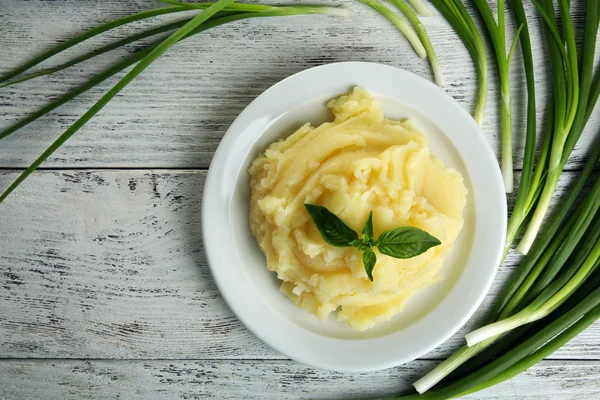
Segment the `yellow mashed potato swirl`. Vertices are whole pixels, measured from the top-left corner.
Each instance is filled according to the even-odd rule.
[[[437,281],[444,256],[450,251],[463,225],[462,211],[465,205],[467,192],[461,175],[453,169],[445,168],[442,162],[433,156],[427,146],[427,138],[415,128],[411,120],[395,121],[384,118],[379,102],[363,89],[356,88],[350,93],[330,101],[328,105],[335,117],[334,121],[313,128],[308,122],[286,139],[272,144],[250,166],[251,190],[250,224],[252,232],[266,257],[268,269],[276,273],[282,282],[281,289],[294,303],[323,320],[332,312],[337,312],[337,319],[348,323],[353,329],[362,330],[372,327],[376,322],[388,320],[402,309],[406,301],[418,290]],[[412,226],[422,229],[440,240],[441,244],[416,257],[409,259],[396,259],[378,253],[372,283],[367,277],[360,252],[353,248],[332,247],[323,240],[305,208],[304,203],[318,204],[326,207],[359,232],[372,209],[375,238],[383,231],[403,226]]]

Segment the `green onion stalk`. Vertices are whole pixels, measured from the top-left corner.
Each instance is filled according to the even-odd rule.
[[[488,64],[484,45],[480,34],[472,18],[460,0],[432,0],[431,2],[435,7],[444,17],[454,30],[463,42],[469,53],[476,67],[479,82],[479,86],[475,110],[473,115],[476,122],[481,126],[483,122],[487,100],[488,90]]]
[[[593,323],[600,318],[600,306],[596,306],[593,310],[583,315],[583,317],[537,350],[515,363],[489,380],[470,389],[460,394],[460,396],[464,396],[470,394],[480,391],[508,380],[533,366],[553,353],[575,337]]]
[[[347,17],[351,15],[351,11],[347,8],[332,6],[308,5],[273,6],[269,5],[236,3],[225,8],[224,11],[245,12],[290,12],[294,10],[296,14],[325,14],[335,16]],[[213,3],[188,3],[175,0],[156,0],[159,2],[186,8],[189,10],[204,10]],[[293,15],[288,13],[283,15]]]
[[[72,125],[54,142],[43,152],[41,156],[16,179],[0,197],[0,203],[33,172],[40,165],[75,133],[88,121],[96,114],[116,95],[148,66],[169,48],[189,34],[216,13],[236,0],[220,0],[198,15],[176,31],[154,48],[146,55],[97,102],[81,117]]]
[[[436,83],[439,86],[445,86],[445,81],[442,70],[435,52],[425,28],[413,10],[402,0],[388,0],[392,3],[405,15],[415,30],[425,50],[433,71]]]
[[[178,12],[185,11],[185,8],[179,7],[169,7],[147,10],[120,18],[116,20],[98,26],[60,44],[25,63],[12,70],[0,77],[0,83],[5,82],[14,77],[39,64],[49,58],[78,44],[84,41],[107,31],[129,23],[161,15]]]
[[[526,79],[527,95],[527,117],[525,151],[521,176],[514,208],[509,220],[503,258],[505,258],[522,222],[524,221],[533,205],[533,199],[544,171],[545,159],[549,145],[550,134],[546,136],[539,160],[540,167],[534,172],[536,140],[536,107],[534,65],[530,38],[527,21],[522,1],[518,0],[511,2],[515,23],[522,28],[519,39],[521,46]]]
[[[552,314],[548,321],[535,329],[535,333],[521,341],[485,365],[478,368],[473,372],[456,380],[424,394],[403,396],[395,398],[405,400],[444,400],[464,396],[489,387],[506,380],[520,373],[555,351],[590,325],[600,317],[600,273],[595,272],[586,283],[579,288],[573,296]]]
[[[12,79],[7,82],[0,84],[0,88],[6,87],[42,76],[49,75],[78,64],[105,53],[122,47],[128,44],[153,36],[179,28],[192,19],[190,17],[182,20],[167,24],[127,37],[106,45],[98,49],[93,50],[62,64],[55,67],[49,68],[14,79]]]
[[[535,147],[536,126],[535,111],[535,91],[533,71],[533,62],[529,32],[523,5],[520,0],[516,0],[511,3],[513,7],[513,14],[518,25],[522,27],[520,38],[526,73],[528,100],[527,113],[528,117],[527,130],[527,149],[524,159],[523,175],[531,174],[533,167],[533,162]],[[424,393],[470,359],[495,342],[495,339],[490,339],[471,347],[464,346],[428,374],[413,384],[419,393]],[[521,204],[525,202],[528,193],[527,188],[529,184],[527,177],[523,176],[521,180],[516,204]],[[508,300],[499,300],[495,309],[492,313],[491,322],[496,319]],[[448,13],[445,1],[433,2],[443,14]],[[510,299],[519,286],[511,290],[507,288],[501,299]],[[539,257],[533,257],[528,261],[531,266],[535,265]],[[462,17],[462,14],[453,14],[448,17],[457,22],[457,17]],[[472,43],[466,34],[467,38],[466,43]],[[587,177],[580,181],[584,184]],[[522,284],[525,277],[521,281]]]
[[[576,201],[593,172],[596,165],[600,160],[600,134],[592,146],[592,151],[586,164],[566,197],[561,203],[551,223],[542,233],[539,240],[535,243],[531,251],[524,259],[516,274],[503,290],[492,308],[488,322],[492,322],[508,318],[523,309],[531,300],[530,293],[538,293],[546,287],[535,283],[540,281],[544,283],[547,279],[538,279],[546,270],[555,271],[560,271],[574,251],[580,256],[585,256],[589,253],[586,249],[597,240],[595,235],[581,232],[589,227],[591,219],[590,214],[595,208],[595,203],[600,192],[592,191],[586,195],[584,200],[576,206]],[[428,374],[413,384],[419,393],[424,393],[499,339],[500,335],[482,341],[470,347],[466,345],[462,347]],[[575,248],[582,237],[586,238],[586,247]],[[581,264],[580,259],[570,263],[576,268]],[[579,227],[579,231],[573,232],[575,226]],[[600,189],[600,184],[596,184],[596,190]],[[554,274],[545,273],[547,278]]]
[[[563,288],[559,290],[551,297],[542,304],[538,306],[544,299],[544,291],[532,304],[510,317],[479,329],[466,335],[467,345],[472,346],[484,341],[493,338],[524,325],[541,319],[547,316],[565,301],[583,282],[587,277],[598,265],[600,261],[600,241],[597,241],[594,247],[576,274],[567,282]],[[549,287],[549,293],[555,287]]]
[[[421,0],[408,0],[408,1],[418,14],[425,17],[434,15],[433,11]]]
[[[176,6],[155,9],[141,12],[120,18],[89,30],[49,50],[0,77],[0,88],[9,86],[38,77],[51,74],[88,60],[102,54],[140,40],[179,28],[192,18],[187,18],[157,27],[122,39],[86,53],[72,60],[55,67],[43,70],[14,79],[14,77],[20,75],[49,58],[101,33],[139,20],[160,16],[165,14],[187,12],[191,10],[204,10],[214,3],[210,2],[193,4],[168,0],[160,0],[160,2],[172,4]],[[302,5],[286,6],[272,6],[256,4],[245,4],[241,3],[231,5],[216,14],[216,18],[235,14],[263,12],[263,16],[282,16],[298,14],[324,14],[348,17],[351,13],[349,9],[339,7]],[[215,19],[212,16],[209,20]]]
[[[502,140],[501,168],[506,192],[511,194],[514,185],[513,170],[512,147],[512,119],[509,68],[510,63],[518,37],[523,26],[521,25],[515,36],[508,55],[506,53],[505,12],[505,5],[504,0],[498,0],[498,21],[495,20],[489,5],[486,0],[475,0],[475,4],[483,20],[492,42],[496,56],[495,57],[498,69],[500,81],[501,99],[501,118]]]
[[[382,4],[377,0],[358,0],[367,5],[385,17],[404,35],[420,58],[425,58],[427,54],[426,50],[417,34],[406,21]]]
[[[321,13],[337,15],[348,15],[350,10],[334,7],[322,6],[298,6],[286,7],[260,6],[263,11],[253,12],[243,12],[246,6],[253,6],[247,9],[254,9],[259,5],[231,4],[236,0],[223,0],[213,3],[204,3],[202,12],[192,18],[154,29],[134,37],[140,38],[149,36],[153,33],[165,32],[171,28],[179,28],[164,40],[158,41],[153,45],[123,60],[71,91],[45,106],[40,110],[0,132],[0,139],[7,136],[17,130],[90,89],[112,76],[130,66],[136,64],[129,72],[78,120],[53,142],[50,147],[5,190],[0,197],[0,204],[14,190],[36,169],[111,100],[119,92],[157,58],[175,43],[205,30],[231,22],[251,18]],[[4,82],[21,74],[50,57],[63,51],[67,48],[107,30],[141,18],[139,14],[150,16],[160,15],[160,13],[142,13],[134,14],[135,18],[125,17],[107,24],[102,25],[102,29],[93,29],[44,53],[43,57],[37,57],[33,60],[19,67],[0,78]],[[177,7],[181,11],[189,8]],[[87,54],[86,59],[93,57]],[[107,51],[112,49],[101,48]],[[132,38],[124,39],[128,41]]]
[[[514,314],[511,313],[521,303],[517,301],[511,302],[512,310],[503,312],[497,322],[483,327],[466,335],[467,344],[471,346],[490,338],[498,336],[516,328],[535,321],[545,317],[569,297],[597,265],[600,255],[600,215],[597,211],[600,207],[600,180],[598,180],[594,188],[586,198],[584,205],[578,216],[577,221],[571,229],[562,245],[555,254],[553,260],[546,267],[543,274],[530,286],[526,297],[522,302],[527,305]],[[569,267],[565,267],[568,259]],[[580,242],[585,233],[585,239]],[[591,223],[592,227],[588,229]]]
[[[592,80],[594,59],[598,26],[598,0],[587,1],[586,25],[582,50],[582,61],[581,70],[579,72],[574,30],[570,14],[568,0],[559,0],[558,4],[563,27],[563,38],[558,32],[558,26],[554,13],[554,7],[551,0],[545,0],[542,5],[536,1],[532,0],[545,22],[549,34],[553,40],[549,40],[550,53],[553,59],[554,79],[554,96],[555,100],[554,115],[554,129],[548,167],[547,177],[531,220],[517,249],[520,253],[527,254],[535,239],[550,205],[551,199],[570,154],[581,134],[585,125],[588,103],[597,101],[590,97],[590,89]]]

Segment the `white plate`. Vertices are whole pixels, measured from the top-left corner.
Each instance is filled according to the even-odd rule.
[[[494,278],[504,244],[507,214],[505,193],[496,158],[479,127],[459,104],[434,84],[408,72],[389,66],[371,63],[348,62],[325,65],[301,72],[278,83],[259,96],[239,115],[223,138],[213,158],[205,185],[202,210],[202,227],[204,246],[213,276],[222,295],[232,310],[247,328],[271,347],[298,362],[328,370],[360,372],[384,369],[416,359],[443,343],[467,321],[481,303]],[[267,270],[265,259],[249,230],[249,175],[247,170],[252,160],[271,143],[290,134],[306,121],[318,124],[331,118],[325,105],[328,100],[345,93],[358,84],[380,100],[387,118],[411,117],[429,139],[432,152],[463,175],[469,193],[464,214],[465,226],[442,269],[444,280],[423,290],[409,300],[404,310],[389,322],[363,332],[354,331],[332,317],[325,322],[298,308],[280,291],[276,275]]]

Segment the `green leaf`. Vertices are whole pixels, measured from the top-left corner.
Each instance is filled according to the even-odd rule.
[[[328,243],[337,247],[347,247],[352,246],[352,242],[358,239],[358,233],[325,207],[311,204],[305,204],[305,207],[309,213],[323,238]]]
[[[372,272],[375,266],[376,262],[376,255],[370,248],[363,251],[363,261],[365,269],[366,272],[371,282],[373,279]]]
[[[396,258],[411,258],[420,255],[430,248],[442,244],[439,240],[420,229],[413,227],[401,227],[383,232],[377,239],[377,247],[380,253]]]
[[[372,219],[372,210],[369,214],[368,218],[363,227],[362,232],[362,238],[363,242],[368,243],[370,244],[374,238],[374,231]]]

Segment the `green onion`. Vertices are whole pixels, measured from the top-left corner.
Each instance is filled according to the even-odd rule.
[[[501,293],[490,313],[488,321],[492,322],[499,318],[505,318],[511,315],[516,311],[540,274],[561,245],[576,223],[585,205],[583,201],[564,223],[565,217],[574,204],[593,171],[600,158],[600,136],[592,146],[593,151],[587,162],[567,196],[562,202],[550,224],[533,246],[532,251],[528,254],[519,268],[516,275]],[[490,339],[470,347],[466,346],[462,347],[428,374],[413,384],[419,393],[423,393],[435,385],[452,372],[493,343],[496,339]]]
[[[92,78],[82,85],[81,85],[55,100],[40,109],[32,114],[1,131],[0,132],[0,139],[5,137],[45,115],[53,110],[92,88],[119,72],[144,58],[150,51],[150,48],[129,57],[103,72]]]
[[[45,115],[83,93],[96,86],[107,79],[144,58],[151,50],[153,46],[157,45],[162,41],[157,41],[148,48],[130,56],[92,78],[85,83],[79,86],[62,96],[48,104],[32,114],[1,131],[0,132],[0,139],[5,137]],[[207,29],[226,23],[248,18],[251,16],[260,16],[255,14],[239,14],[232,17],[226,17],[208,22],[200,26],[191,34],[185,38]]]
[[[242,4],[238,3],[236,4],[232,4],[224,9],[232,11],[249,12],[258,12],[270,10],[278,7],[274,6],[255,4]],[[203,10],[215,3],[208,2],[206,3],[188,3],[180,1],[172,0],[156,0],[160,3],[163,3],[173,5],[180,7],[184,7],[188,9],[201,9]]]
[[[187,23],[155,47],[146,55],[97,102],[80,118],[72,125],[55,141],[50,146],[40,157],[18,177],[0,197],[0,203],[42,163],[97,113],[116,95],[148,66],[174,44],[192,32],[209,18],[236,0],[220,0],[207,8],[204,12],[200,13]]]
[[[104,46],[99,49],[93,50],[56,67],[45,69],[35,73],[1,84],[0,83],[0,88],[10,86],[14,84],[30,80],[37,77],[51,74],[88,60],[99,55],[110,51],[139,40],[162,33],[179,28],[192,18],[182,20],[171,23],[134,35],[122,39]]]
[[[600,306],[596,306],[575,323],[540,348],[498,374],[491,379],[468,390],[460,394],[461,397],[490,387],[505,381],[513,377],[526,370],[540,361],[549,356],[575,337],[594,322],[600,318]]]
[[[427,17],[428,16],[433,16],[434,14],[432,10],[421,0],[408,0],[411,5],[419,15]]]
[[[120,91],[166,50],[178,41],[202,31],[222,24],[248,18],[278,16],[283,16],[318,13],[340,15],[340,8],[320,6],[300,7],[270,7],[269,10],[253,13],[240,13],[212,20],[210,19],[220,11],[227,8],[234,0],[221,0],[210,5],[206,10],[193,18],[169,37],[152,48],[140,52],[124,60],[48,105],[41,110],[8,128],[0,133],[0,138],[4,137],[91,88],[129,66],[137,62],[139,63],[128,73],[81,117],[58,138],[38,159],[18,177],[0,197],[0,203],[34,171],[42,163],[75,133]],[[27,69],[20,67],[23,71]]]
[[[486,107],[488,88],[488,64],[483,41],[471,17],[460,0],[432,0],[433,4],[449,23],[464,43],[472,58],[477,70],[479,82],[479,88],[476,108],[474,114],[474,118],[479,125],[482,125]]]
[[[586,239],[589,239],[572,262],[572,272],[563,274],[563,279],[558,279],[550,284],[527,306],[512,316],[481,328],[466,335],[465,337],[469,346],[505,333],[520,326],[533,322],[545,317],[569,297],[592,271],[598,264],[600,257],[600,242],[598,238],[600,234],[600,229],[592,231]],[[556,265],[550,264],[548,271],[558,271],[564,264],[558,260]],[[590,252],[585,252],[585,246],[589,247],[593,245]],[[599,197],[600,189],[593,193]],[[596,213],[594,212],[589,219],[593,218]],[[596,186],[600,187],[600,179]],[[576,268],[576,273],[572,274]]]
[[[596,320],[600,315],[600,288],[596,288],[600,279],[595,278],[596,289],[576,304],[554,321],[547,325],[536,333],[496,359],[466,377],[437,390],[425,394],[404,396],[397,399],[410,400],[416,399],[427,400],[444,400],[460,396],[479,386],[486,387],[491,385],[490,381],[495,379],[506,371],[510,374],[517,372],[516,368],[522,367],[531,361],[530,354],[534,359],[540,355],[533,356],[537,350],[545,352],[575,332],[582,330],[590,320]],[[587,319],[559,340],[560,335],[571,326],[581,320],[582,317]],[[558,342],[543,350],[544,345],[556,338]],[[525,360],[522,364],[518,364],[521,360]],[[510,369],[516,365],[515,370]]]
[[[425,49],[419,38],[413,29],[400,17],[378,1],[376,0],[358,0],[369,6],[381,14],[394,24],[401,33],[405,36],[416,52],[419,57],[425,58],[427,54]]]
[[[351,10],[343,7],[320,6],[306,5],[280,6],[274,6],[254,4],[233,4],[225,9],[229,11],[252,12],[259,12],[272,11],[292,8],[297,9],[299,14],[327,14],[337,16],[347,17],[351,15]],[[190,9],[205,9],[210,3],[188,3],[175,0],[157,0],[159,2],[178,6]]]
[[[5,137],[36,120],[46,114],[92,88],[121,71],[144,58],[150,52],[151,48],[159,44],[162,40],[159,40],[150,45],[147,49],[141,51],[125,59],[97,75],[81,85],[48,104],[39,110],[1,131],[0,132],[0,139]],[[250,18],[285,16],[305,14],[305,7],[269,7],[269,11],[265,11],[254,13],[240,13],[216,19],[211,18],[188,35],[184,39],[208,29],[227,23]],[[321,7],[320,9],[323,14],[329,14],[331,7]],[[91,52],[81,57],[88,59],[100,53]],[[180,21],[172,24],[172,26],[184,24],[191,19]],[[314,13],[320,8],[317,6],[313,6],[309,13]],[[155,29],[165,29],[167,25]],[[148,34],[152,31],[148,31],[141,34]],[[131,37],[122,40],[124,41],[132,38]],[[220,11],[219,16],[224,14]],[[105,50],[104,46],[101,50]],[[65,63],[62,67],[66,67]]]
[[[63,43],[37,57],[33,60],[18,67],[6,75],[0,78],[0,88],[5,87],[41,76],[54,73],[130,43],[178,28],[187,22],[190,18],[164,25],[120,40],[93,51],[87,53],[61,65],[34,73],[14,80],[6,81],[21,74],[34,66],[67,49],[88,39],[106,31],[131,22],[156,16],[163,14],[193,10],[203,10],[215,3],[206,3],[192,4],[167,0],[160,1],[176,5],[176,7],[169,7],[142,12],[115,20],[93,29]],[[299,5],[284,7],[250,4],[233,4],[218,13],[218,17],[244,12],[272,12],[296,10],[298,14],[324,14],[344,16],[349,16],[352,12],[346,8],[323,6],[313,6]]]
[[[572,207],[600,157],[600,138],[592,146],[592,154],[574,186],[550,223],[525,259],[516,277],[501,295],[488,320],[504,319],[525,309],[538,296],[538,305],[546,315],[563,302],[569,301],[574,289],[584,282],[595,267],[594,260],[597,250],[598,230],[592,229],[580,244],[581,234],[572,236],[577,224],[582,224],[581,214],[585,212],[586,204],[582,203],[564,224],[564,219]],[[528,83],[528,120],[526,148],[523,174],[530,174],[529,187],[520,187],[516,207],[522,208],[514,213],[512,238],[507,238],[507,248],[520,230],[543,190],[548,174],[548,160],[554,137],[554,107],[549,110],[549,131],[544,140],[535,173],[531,175],[533,164],[535,120],[533,93],[533,85]],[[463,371],[468,365],[471,370],[480,368],[483,358],[497,351],[498,346],[491,348],[479,357],[477,367],[473,367],[474,362],[465,363],[497,340],[499,334],[479,342],[472,347],[464,346],[424,378],[415,383],[417,390],[422,393],[464,364]],[[566,333],[547,347],[531,354],[505,371],[499,371],[496,377],[476,389],[486,387],[521,371],[538,357],[554,348],[588,325],[579,325],[576,330]],[[527,79],[532,82],[533,66],[522,3],[517,0],[512,3],[517,25],[523,24],[523,30],[520,36]],[[578,137],[570,136],[566,139],[575,143],[592,111],[600,92],[600,77],[592,82],[587,81],[586,86],[591,87],[587,108],[580,106],[584,116],[583,120],[576,118],[571,129]],[[554,69],[561,65],[565,102],[567,95],[565,66],[561,63],[569,48],[562,51],[556,46],[553,52],[555,62]],[[566,268],[562,268],[568,252],[562,248],[569,236],[571,246],[577,246],[573,260],[569,260]],[[599,14],[588,11],[585,36],[588,42],[596,39],[596,31],[591,31],[589,27],[598,25],[589,23],[589,19]],[[594,59],[591,44],[584,44],[582,59]],[[448,15],[447,0],[433,1],[442,14]],[[560,162],[566,162],[571,149],[567,148]],[[587,196],[588,204],[598,193],[591,193]],[[596,0],[595,4],[588,4],[592,12],[598,5]],[[558,70],[555,74],[555,83],[562,75]],[[516,334],[511,334],[509,343],[514,343]],[[468,49],[473,49],[467,40],[463,39]],[[553,34],[549,31],[549,41],[554,41]],[[460,34],[464,29],[459,26],[456,30]],[[588,225],[592,213],[586,216]],[[570,97],[576,91],[571,88]],[[554,97],[556,106],[556,96],[562,95],[555,93]],[[564,112],[563,120],[569,117]],[[592,223],[597,227],[597,222]]]
[[[529,191],[526,202],[526,210],[525,214],[528,215],[539,197],[547,174],[548,163],[547,163],[551,145],[554,116],[554,109],[551,105],[548,109],[546,117],[546,128],[544,134],[544,140],[540,152],[533,176],[530,183]],[[516,205],[513,210],[513,216],[509,221],[509,225],[505,247],[506,253],[517,236],[516,231],[522,229],[525,218],[523,213],[518,211],[515,214]]]
[[[525,12],[523,6],[522,1],[518,0],[512,2],[513,12],[516,24],[523,30],[519,36],[525,69],[527,90],[527,120],[525,150],[520,184],[519,184],[517,197],[513,211],[509,220],[503,258],[505,257],[522,223],[525,219],[530,209],[529,205],[533,206],[532,199],[530,203],[530,193],[535,193],[535,190],[538,186],[543,171],[543,167],[539,169],[540,176],[534,174],[534,170],[536,139],[536,110],[534,66],[529,32]],[[540,157],[540,164],[545,166],[545,154],[543,148]],[[509,65],[516,41],[514,41],[509,54],[508,61]]]
[[[586,232],[585,239],[578,243],[568,263],[564,262],[562,267],[556,267],[552,265],[545,269],[543,274],[534,283],[521,304],[529,304],[542,303],[564,286],[570,278],[574,276],[584,262],[587,255],[591,253],[593,245],[597,242],[600,237],[600,214],[596,213],[594,221],[591,228]],[[561,263],[560,256],[563,256],[563,249],[569,241],[565,241],[565,245],[557,252],[553,262]],[[573,232],[577,232],[579,226],[573,227]],[[586,212],[581,210],[580,218]],[[569,236],[573,235],[572,232]]]
[[[492,332],[507,329],[515,323],[528,323],[544,316],[542,310],[530,319],[528,315],[539,308],[567,282],[559,280],[551,282],[568,260],[574,270],[584,263],[584,259],[592,252],[591,247],[595,245],[600,232],[587,230],[600,209],[600,178],[592,190],[587,194],[585,200],[580,204],[567,223],[562,226],[560,231],[552,240],[543,254],[537,249],[534,253],[536,257],[531,259],[535,261],[528,265],[529,255],[526,260],[523,271],[509,288],[502,298],[511,300],[501,305],[503,309],[497,322],[467,335],[467,341],[471,344],[477,344],[479,338],[487,339]],[[521,303],[527,304],[526,310],[522,308],[517,314],[513,315]],[[595,150],[596,156],[588,165],[594,165],[599,151]],[[577,247],[577,252],[573,260],[568,259]],[[586,181],[580,178],[576,186],[583,185]],[[557,223],[549,230],[558,229]],[[548,243],[549,238],[545,238],[544,243]],[[584,241],[579,243],[585,233]],[[559,221],[565,218],[559,215]],[[545,271],[541,278],[539,277],[542,271]],[[489,332],[484,335],[480,331]]]
[[[406,3],[402,0],[388,0],[391,2],[405,15],[416,31],[419,38],[426,51],[427,56],[429,60],[433,70],[436,83],[440,86],[444,86],[445,84],[443,73],[436,54],[425,29],[418,17]]]
[[[586,22],[582,52],[582,60],[581,73],[579,73],[578,68],[574,31],[569,11],[569,3],[565,0],[558,0],[559,8],[562,19],[566,46],[566,51],[562,41],[552,33],[558,29],[554,14],[554,8],[551,0],[544,1],[545,9],[534,0],[533,1],[543,18],[553,39],[549,43],[555,78],[554,88],[555,102],[555,125],[548,168],[548,175],[531,221],[517,249],[524,254],[528,252],[535,239],[543,221],[559,179],[570,154],[581,134],[585,125],[589,102],[598,27],[598,0],[591,0],[587,2]],[[581,85],[578,76],[581,75]]]
[[[88,39],[115,28],[132,22],[157,16],[171,13],[185,11],[185,8],[179,7],[167,7],[148,10],[120,18],[91,29],[77,36],[62,43],[21,65],[11,71],[0,77],[0,83],[4,82],[24,72],[51,57],[80,43]]]
[[[506,50],[505,17],[504,6],[504,0],[498,0],[498,21],[497,24],[486,0],[475,0],[475,4],[483,20],[492,41],[496,56],[496,61],[499,73],[501,94],[501,114],[502,144],[501,167],[506,192],[511,193],[513,189],[512,134],[512,118],[509,70],[510,52],[507,57]],[[520,31],[520,29],[515,36],[513,42],[517,42]],[[514,45],[510,47],[514,49]]]

